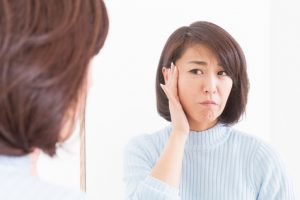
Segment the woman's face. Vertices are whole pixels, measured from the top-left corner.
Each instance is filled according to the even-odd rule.
[[[175,64],[178,68],[179,72],[178,83],[178,93],[180,101],[187,116],[190,126],[192,130],[200,130],[205,127],[206,128],[212,127],[216,123],[218,118],[223,112],[233,84],[232,80],[226,73],[220,64],[215,55],[211,50],[204,45],[194,45],[187,48],[181,57],[177,60]]]

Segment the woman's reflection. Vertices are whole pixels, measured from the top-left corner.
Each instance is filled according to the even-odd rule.
[[[231,35],[219,26],[208,22],[196,22],[188,26],[179,28],[170,36],[162,52],[157,71],[156,85],[157,103],[157,108],[160,115],[172,124],[150,135],[143,135],[134,139],[127,145],[125,153],[125,171],[126,193],[127,199],[136,199],[150,200],[168,199],[195,200],[203,199],[207,200],[220,199],[224,200],[259,199],[294,199],[293,190],[283,165],[277,154],[265,143],[243,132],[234,129],[230,126],[237,123],[245,110],[249,85],[244,54],[239,45]]]

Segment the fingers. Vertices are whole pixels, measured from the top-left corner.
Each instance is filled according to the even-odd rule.
[[[166,95],[169,100],[170,98],[168,92],[165,88],[165,85],[161,84],[160,85],[162,89]]]
[[[178,78],[178,70],[176,66],[172,63],[171,68],[171,83],[170,81],[172,91],[175,95],[176,97],[177,95],[177,88],[178,84],[177,86]]]
[[[168,70],[170,70],[165,67],[163,67],[162,69],[162,73],[164,78],[165,85],[168,81]]]
[[[163,67],[163,69],[162,70],[165,81],[165,85],[160,84],[162,88],[169,100],[172,101],[178,99],[177,89],[178,77],[178,70],[176,66],[172,63],[171,64],[170,68]]]
[[[164,86],[161,82],[160,85],[162,89],[166,95],[168,99],[170,99],[169,95],[169,91],[167,87],[168,87],[169,83],[169,76],[170,78],[169,74],[169,70],[171,69],[164,67],[163,66],[162,71],[164,78],[165,84]]]
[[[172,62],[170,68],[163,67],[162,69],[163,77],[164,75],[165,85],[169,84],[167,83],[170,82],[170,84],[173,80],[171,79],[175,77],[172,76],[174,76],[175,68],[176,68],[174,64]]]

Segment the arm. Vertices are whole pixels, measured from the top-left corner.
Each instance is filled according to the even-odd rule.
[[[187,119],[179,101],[177,93],[177,87],[178,71],[173,65],[170,69],[163,68],[163,72],[166,84],[161,86],[169,100],[169,105],[172,121],[172,132],[163,150],[160,155],[158,161],[150,155],[154,150],[148,142],[143,141],[133,142],[127,146],[125,153],[125,162],[124,164],[125,168],[126,198],[132,200],[154,200],[152,199],[158,200],[162,199],[167,200],[180,200],[178,189],[181,175],[181,171],[184,149],[185,144],[189,131],[189,125]]]
[[[182,163],[185,143],[186,139],[175,132],[172,132],[168,141],[164,149],[161,154],[159,159],[156,164],[152,170],[151,175],[157,179],[162,181],[171,186],[178,188],[179,186],[181,174]]]
[[[124,179],[126,187],[126,191],[125,192],[127,200],[179,200],[178,189],[167,184],[151,175],[151,171],[154,165],[157,158],[157,150],[147,136],[141,136],[143,137],[133,139],[128,144],[125,149],[124,162]]]
[[[156,164],[152,170],[151,175],[167,184],[177,188],[179,187],[184,149],[187,138],[189,131],[189,125],[186,117],[181,105],[179,101],[177,88],[178,74],[178,69],[172,64],[170,69],[163,68],[163,73],[166,85],[161,85],[163,90],[168,98],[169,100],[169,106],[172,122],[172,132],[168,141]]]

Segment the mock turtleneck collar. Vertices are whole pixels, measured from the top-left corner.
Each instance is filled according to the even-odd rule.
[[[216,147],[225,142],[228,138],[230,133],[229,129],[231,129],[226,125],[221,123],[217,123],[216,125],[206,130],[200,131],[190,131],[185,147],[187,149],[200,150],[204,150]],[[170,131],[172,129],[170,124]]]

